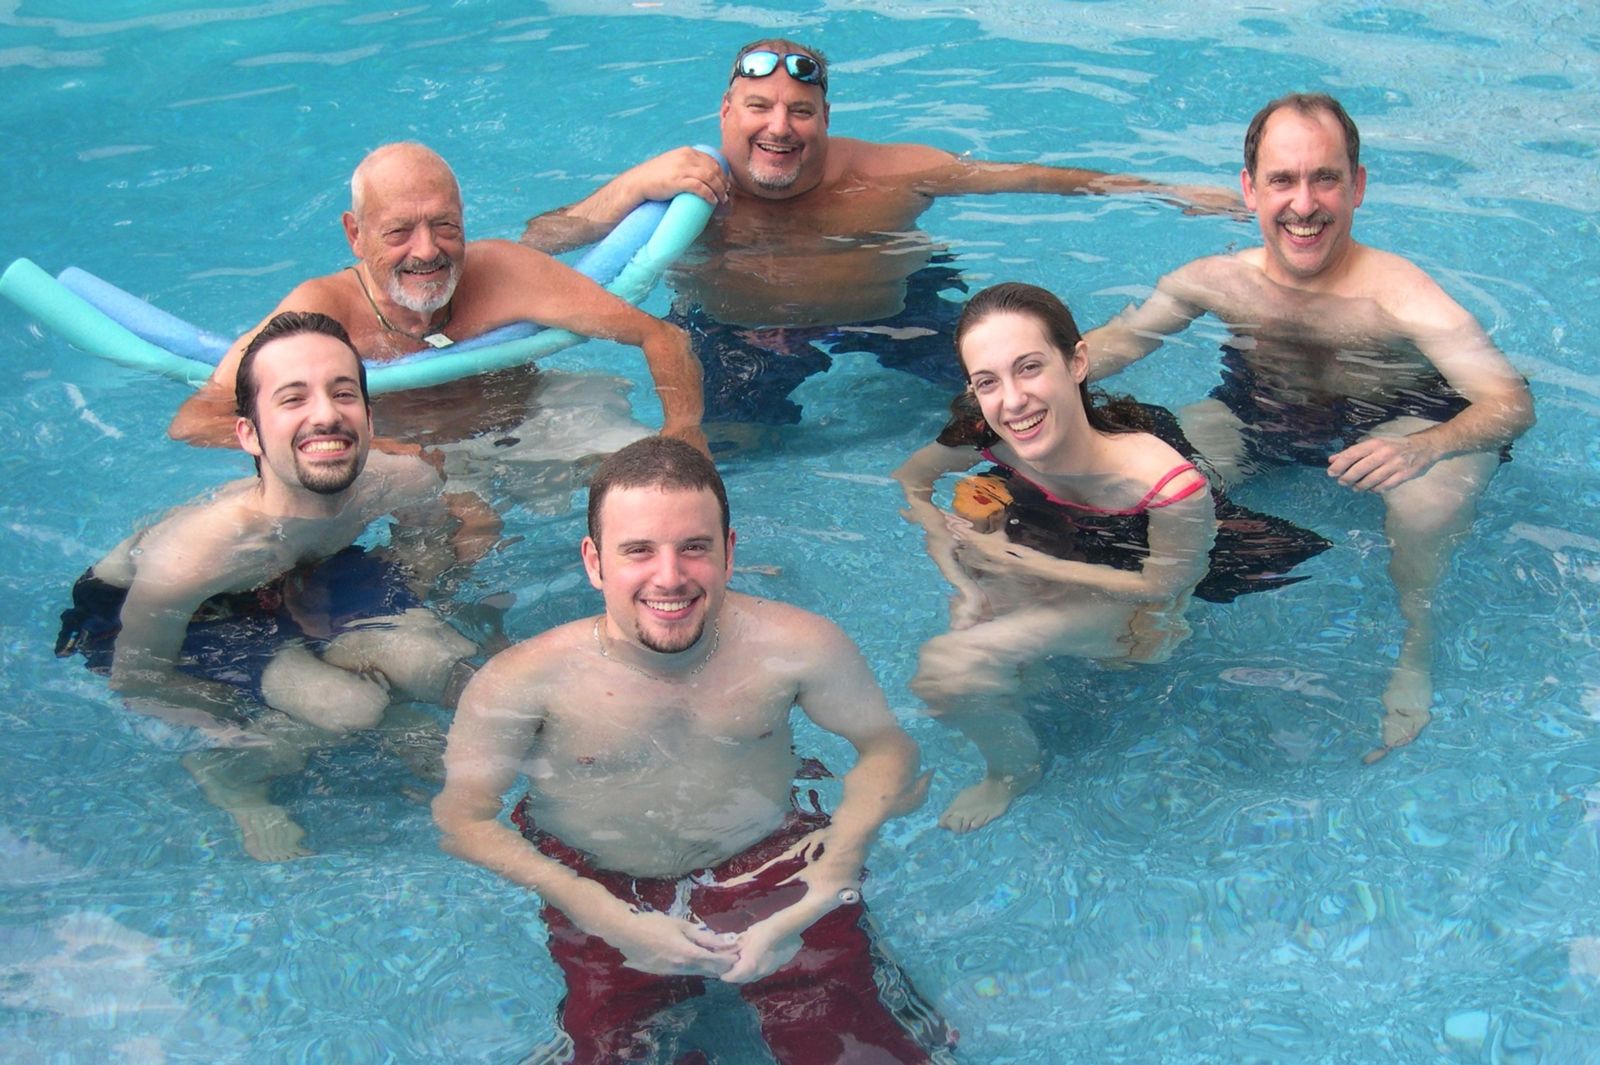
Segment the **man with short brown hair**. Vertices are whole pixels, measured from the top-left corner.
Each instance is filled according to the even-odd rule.
[[[1510,443],[1534,423],[1528,387],[1470,313],[1409,260],[1356,242],[1351,229],[1367,185],[1354,124],[1339,103],[1325,94],[1292,94],[1266,104],[1250,124],[1240,180],[1245,202],[1256,214],[1263,246],[1192,261],[1160,279],[1151,297],[1086,335],[1095,379],[1116,372],[1148,354],[1205,313],[1219,318],[1232,333],[1223,350],[1223,384],[1182,412],[1185,434],[1231,480],[1272,465],[1316,465],[1346,488],[1382,493],[1391,574],[1406,625],[1396,665],[1383,694],[1382,745],[1367,756],[1371,761],[1412,740],[1431,719],[1434,596],[1454,548],[1470,528],[1478,500]]]

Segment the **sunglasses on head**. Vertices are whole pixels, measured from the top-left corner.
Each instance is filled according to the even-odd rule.
[[[826,80],[821,64],[811,56],[800,53],[790,53],[782,55],[772,50],[755,50],[740,56],[735,67],[735,77],[761,78],[771,75],[777,68],[781,59],[787,73],[796,80],[808,84],[816,84],[826,90]]]

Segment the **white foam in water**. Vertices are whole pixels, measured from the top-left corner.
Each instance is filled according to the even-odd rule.
[[[0,1002],[13,1009],[42,1011],[65,1018],[119,1018],[124,1024],[137,1015],[178,1013],[186,1007],[175,997],[151,962],[167,950],[161,941],[128,929],[103,911],[78,911],[52,920],[45,929],[53,940],[35,957],[0,966]]]

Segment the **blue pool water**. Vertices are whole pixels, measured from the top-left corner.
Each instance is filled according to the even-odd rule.
[[[1055,3],[1003,0],[968,6],[873,0],[812,4],[418,2],[392,8],[305,0],[198,3],[0,3],[8,223],[0,229],[0,263],[25,254],[52,270],[76,263],[223,334],[250,326],[294,281],[346,260],[337,222],[351,166],[373,144],[410,137],[435,145],[460,173],[474,236],[514,236],[527,215],[570,201],[647,154],[714,137],[726,57],[744,40],[782,29],[834,56],[833,133],[925,142],[978,156],[1130,170],[1171,181],[1232,183],[1245,119],[1270,95],[1305,87],[1339,94],[1362,125],[1371,184],[1357,235],[1416,258],[1477,315],[1532,383],[1540,420],[1496,477],[1441,596],[1437,719],[1416,744],[1369,768],[1383,682],[1400,633],[1376,504],[1304,477],[1250,487],[1243,502],[1294,515],[1335,542],[1295,587],[1189,613],[1197,634],[1168,664],[1121,673],[1070,662],[1045,671],[1037,698],[1056,760],[1042,786],[992,829],[954,840],[933,819],[977,764],[969,748],[920,715],[906,687],[920,643],[943,629],[945,591],[886,474],[939,426],[944,396],[856,357],[802,387],[806,421],[726,468],[745,566],[737,585],[832,615],[861,643],[937,775],[928,807],[885,828],[868,894],[887,944],[961,1035],[966,1062],[1580,1062],[1600,1060],[1600,433],[1600,88],[1600,16],[1579,3]],[[0,558],[0,728],[0,1062],[510,1062],[546,1038],[560,988],[532,902],[490,875],[443,855],[405,768],[360,744],[324,755],[282,789],[321,855],[281,866],[253,863],[178,765],[178,738],[123,711],[99,678],[49,653],[68,587],[134,520],[242,471],[238,455],[184,450],[161,435],[183,389],[81,356],[0,305]],[[1020,197],[941,200],[922,219],[974,284],[1012,277],[1050,285],[1095,324],[1183,260],[1253,240],[1253,227],[1140,200]],[[506,497],[509,548],[480,566],[464,597],[514,590],[510,629],[522,636],[597,608],[577,563],[578,514],[545,514]],[[1120,382],[1147,400],[1177,404],[1210,387],[1218,330],[1202,326]],[[642,363],[627,350],[587,343],[554,364],[626,373],[642,418],[655,417]],[[716,1020],[729,1062],[759,1061],[738,1023]],[[806,733],[833,762],[844,752]]]

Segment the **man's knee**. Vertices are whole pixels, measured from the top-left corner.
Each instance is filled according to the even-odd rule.
[[[357,672],[371,670],[381,672],[394,687],[410,695],[437,703],[448,688],[458,663],[476,652],[477,647],[431,611],[424,608],[413,608],[399,615],[352,629],[335,638],[324,653],[324,660],[341,668]]]
[[[281,649],[264,670],[261,680],[262,695],[267,704],[297,720],[332,733],[341,734],[374,727],[380,722],[390,700],[388,691],[377,681],[323,661],[305,647],[294,646]]]
[[[1236,482],[1249,472],[1245,467],[1246,443],[1243,431],[1244,423],[1220,399],[1206,398],[1181,408],[1177,414],[1182,432],[1225,482]]]
[[[1415,539],[1431,540],[1458,535],[1466,530],[1474,518],[1478,501],[1499,464],[1499,457],[1491,452],[1452,456],[1436,463],[1421,475],[1383,493],[1387,512],[1386,524],[1392,540]]]

